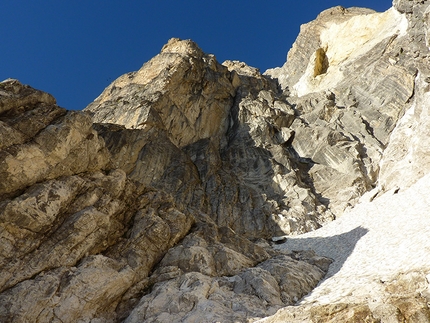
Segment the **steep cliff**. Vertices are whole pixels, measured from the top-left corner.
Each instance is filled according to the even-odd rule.
[[[305,170],[300,170],[299,161],[290,148],[295,133],[289,128],[295,117],[294,109],[278,91],[276,83],[260,74],[256,69],[239,62],[226,62],[222,65],[218,63],[213,55],[205,55],[194,42],[171,39],[157,56],[147,63],[137,72],[124,75],[110,85],[86,110],[94,113],[94,118],[104,130],[100,131],[114,157],[115,166],[125,170],[130,177],[145,184],[155,186],[172,194],[177,200],[206,212],[218,225],[230,227],[239,234],[252,238],[302,232],[318,228],[331,214],[323,198],[318,198],[312,186],[305,183],[308,177]],[[125,147],[121,143],[132,133],[140,138],[139,144]],[[112,132],[103,124],[115,121],[125,129]],[[152,165],[150,174],[147,165]]]
[[[331,260],[312,254],[305,258],[290,252],[276,252],[266,243],[255,244],[225,226],[219,226],[198,208],[193,208],[188,201],[169,194],[169,181],[188,180],[182,174],[197,174],[194,164],[165,134],[126,129],[111,125],[95,125],[98,130],[123,150],[109,154],[104,141],[94,129],[89,114],[81,112],[69,112],[57,106],[52,96],[24,85],[15,80],[0,82],[2,146],[0,152],[2,177],[0,211],[1,270],[0,281],[0,318],[2,322],[106,322],[150,320],[165,320],[166,307],[170,313],[169,320],[177,320],[186,315],[201,316],[204,307],[210,306],[221,319],[231,320],[249,315],[262,317],[298,300],[312,289],[324,275]],[[153,161],[129,177],[118,165],[127,170],[127,163],[134,165],[133,154],[135,148]],[[141,183],[147,180],[139,175],[152,172],[153,185],[164,187],[165,191]],[[157,178],[156,167],[163,170],[166,165],[171,168],[169,174]],[[189,192],[198,189],[191,180],[183,184]],[[231,303],[240,299],[240,306],[232,310]],[[167,156],[171,156],[167,164],[158,165]],[[144,145],[153,142],[154,152]],[[156,305],[160,298],[168,303]],[[202,302],[202,308],[193,305]]]
[[[368,9],[336,7],[323,12],[313,21],[303,26],[284,66],[263,72],[238,61],[218,62],[214,56],[203,52],[193,41],[172,38],[158,54],[137,71],[120,76],[82,112],[68,111],[57,106],[54,97],[12,79],[0,82],[0,235],[0,322],[253,322],[261,319],[265,322],[430,322],[428,279],[430,271],[429,243],[430,223],[426,216],[430,159],[428,90],[430,81],[429,56],[429,1],[395,1],[391,9],[381,14]]]
[[[337,104],[342,110],[336,122],[341,129],[350,131],[362,141],[366,152],[375,162],[376,187],[361,198],[361,203],[328,226],[295,239],[290,239],[281,248],[311,248],[320,254],[334,259],[325,279],[315,290],[294,307],[287,307],[263,322],[430,322],[429,298],[430,266],[429,248],[430,220],[428,216],[429,169],[428,116],[429,45],[428,36],[430,3],[426,1],[400,1],[393,1],[393,8],[382,14],[335,8],[322,13],[316,20],[304,26],[288,57],[290,61],[281,68],[270,70],[267,74],[277,77],[284,92],[291,92],[298,104],[315,95],[314,91],[330,91],[341,104]],[[324,48],[326,67],[323,72],[318,66],[317,51]],[[341,18],[333,18],[335,12],[341,12]],[[345,116],[355,123],[345,124]],[[353,18],[346,17],[352,12],[358,12]],[[304,145],[296,142],[300,152]],[[308,38],[314,41],[305,45]],[[316,69],[322,72],[312,75]],[[307,59],[298,60],[297,55]],[[367,39],[361,39],[367,35],[372,35]],[[306,151],[311,155],[315,150]]]

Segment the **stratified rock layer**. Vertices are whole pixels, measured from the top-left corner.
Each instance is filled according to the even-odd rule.
[[[109,170],[110,155],[103,141],[92,127],[91,116],[82,112],[69,112],[56,106],[53,97],[24,85],[15,80],[8,80],[0,83],[1,121],[1,132],[14,134],[9,141],[4,141],[0,152],[2,177],[0,212],[0,321],[7,322],[75,322],[101,316],[112,322],[116,317],[115,308],[127,290],[136,283],[147,277],[150,271],[168,249],[178,242],[190,229],[195,218],[190,214],[184,214],[176,208],[173,200],[164,193],[138,185],[129,180],[123,170]]]
[[[243,63],[227,61],[222,65],[217,62],[214,56],[204,54],[193,41],[172,39],[163,48],[160,54],[144,65],[139,71],[122,76],[106,89],[86,110],[92,112],[96,121],[101,123],[98,128],[114,158],[114,166],[123,169],[132,178],[145,184],[160,188],[176,196],[177,201],[199,209],[211,216],[218,225],[230,227],[237,233],[250,237],[267,237],[289,233],[305,232],[314,229],[331,217],[331,212],[323,213],[328,205],[316,197],[312,187],[302,182],[306,175],[296,165],[297,161],[290,150],[294,132],[289,128],[295,117],[295,111],[278,91],[276,84],[263,76],[257,70]],[[124,128],[107,124],[113,121]]]
[[[337,221],[322,229],[287,241],[285,248],[311,248],[334,260],[325,280],[297,306],[284,308],[271,317],[258,322],[430,322],[429,289],[430,258],[427,251],[430,228],[426,210],[430,205],[428,198],[429,169],[428,165],[430,146],[428,142],[428,100],[429,52],[427,39],[429,3],[425,1],[394,1],[394,6],[386,14],[367,14],[361,21],[361,27],[370,21],[386,27],[389,14],[398,22],[396,28],[384,30],[379,34],[385,37],[383,48],[371,42],[372,49],[360,57],[360,61],[366,62],[361,74],[349,69],[349,60],[340,63],[349,74],[339,79],[332,90],[333,83],[327,82],[323,78],[330,78],[329,67],[324,75],[317,76],[314,81],[310,78],[282,79],[281,69],[269,71],[274,78],[278,72],[285,89],[304,90],[303,82],[320,82],[338,96],[338,89],[349,82],[356,115],[366,115],[369,107],[374,111],[383,107],[373,118],[365,117],[368,124],[367,130],[383,144],[379,164],[376,188],[364,196],[361,203]],[[282,69],[292,72],[295,67],[287,62]],[[302,29],[314,28],[315,23],[311,23]],[[382,19],[377,23],[375,15]],[[303,97],[315,95],[306,93]],[[324,16],[316,20],[324,21]],[[368,150],[369,143],[363,146]]]
[[[0,322],[110,322],[150,320],[163,320],[165,307],[154,304],[153,298],[161,297],[170,303],[171,320],[182,320],[182,316],[202,317],[205,307],[184,307],[189,293],[182,281],[206,281],[213,285],[212,292],[220,297],[214,316],[225,320],[242,319],[251,313],[261,317],[297,300],[315,287],[325,274],[327,266],[320,268],[308,259],[301,260],[292,253],[274,252],[267,243],[259,246],[225,226],[219,226],[204,213],[204,203],[196,199],[201,182],[198,171],[189,156],[171,141],[167,132],[156,127],[130,129],[110,124],[93,126],[91,118],[86,112],[69,112],[57,106],[52,96],[24,85],[15,80],[0,82],[0,132],[4,134],[0,149],[2,182],[0,186]],[[213,299],[203,290],[196,288],[194,297],[201,298],[202,304]],[[240,311],[229,306],[239,296],[246,302]],[[153,309],[142,317],[141,311],[148,306]],[[257,286],[260,281],[269,286],[265,288]],[[98,133],[103,135],[109,143],[108,147]],[[268,300],[260,305],[259,298],[264,297]],[[280,274],[290,277],[288,284]],[[262,281],[259,276],[260,271],[266,274]],[[178,283],[177,288],[164,288]],[[278,290],[274,295],[270,288]]]
[[[262,74],[256,69],[236,60],[219,63],[190,40],[171,39],[156,56],[137,71],[119,77],[84,112],[68,111],[57,106],[52,96],[10,79],[0,83],[0,308],[0,322],[253,322],[263,318],[267,322],[430,322],[429,293],[428,221],[424,214],[428,207],[429,139],[428,128],[429,49],[429,2],[398,0],[385,14],[366,9],[337,7],[324,11],[312,22],[303,26],[284,66]],[[341,219],[315,230],[336,217]]]
[[[376,185],[380,170],[380,164],[391,133],[404,113],[414,92],[416,68],[410,64],[414,54],[409,51],[407,31],[409,22],[406,17],[393,8],[383,13],[376,13],[365,9],[336,7],[322,12],[315,21],[302,26],[300,34],[288,55],[288,59],[283,67],[267,71],[266,74],[278,80],[285,92],[293,94],[288,100],[294,103],[299,116],[291,126],[297,134],[292,146],[302,158],[308,158],[311,167],[310,172],[316,191],[329,200],[334,214],[339,215],[348,207],[354,204],[363,193]]]

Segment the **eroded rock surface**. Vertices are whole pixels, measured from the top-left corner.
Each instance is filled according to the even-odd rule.
[[[151,293],[143,297],[125,322],[141,322],[178,321],[178,316],[181,322],[194,322],[202,320],[212,322],[220,321],[227,322],[254,320],[259,317],[263,317],[270,313],[275,313],[277,309],[289,304],[293,304],[309,290],[310,291],[323,276],[324,272],[320,269],[303,261],[298,261],[286,256],[279,256],[261,263],[256,267],[249,268],[236,275],[215,278],[196,272],[185,273],[175,279],[155,284]]]
[[[225,226],[248,237],[265,237],[313,230],[332,217],[325,199],[318,198],[312,186],[306,183],[307,174],[299,168],[297,159],[290,148],[295,133],[290,127],[295,118],[295,111],[278,90],[276,83],[261,75],[258,70],[238,61],[228,61],[220,65],[213,56],[204,54],[194,42],[172,39],[157,56],[136,72],[122,76],[103,92],[101,96],[85,109],[93,113],[95,120],[102,123],[97,127],[114,157],[115,167],[119,167],[137,181],[163,189],[176,196],[177,200],[200,209],[212,217],[219,226]],[[108,125],[113,119],[123,127]],[[203,124],[209,124],[211,129],[200,130]],[[187,117],[187,122],[179,121],[180,117]],[[115,95],[112,100],[114,91],[120,91],[121,95]],[[176,129],[179,124],[185,124],[181,129]],[[119,112],[123,117],[114,119]],[[185,139],[178,140],[178,133]],[[149,83],[148,75],[154,78]]]
[[[3,157],[2,166],[2,200],[0,204],[0,278],[0,317],[2,322],[75,322],[100,316],[112,322],[116,319],[115,307],[130,287],[145,278],[167,250],[185,236],[194,222],[193,214],[181,212],[169,195],[133,182],[127,178],[124,171],[109,169],[110,155],[104,143],[93,128],[90,116],[82,112],[69,112],[56,106],[53,98],[47,94],[23,85],[14,79],[0,83],[2,108],[1,119],[2,131],[14,134],[10,142],[4,141],[0,153]]]
[[[0,322],[252,322],[262,319],[266,322],[429,322],[429,284],[428,231],[424,214],[428,208],[429,138],[428,130],[429,46],[429,2],[398,0],[385,14],[366,9],[337,7],[324,11],[312,22],[303,26],[284,66],[262,73],[240,61],[217,62],[215,56],[203,52],[192,40],[171,39],[156,56],[137,71],[120,76],[84,112],[68,111],[57,106],[52,96],[10,79],[0,83]],[[396,256],[379,258],[381,248]],[[342,223],[361,224],[343,231]],[[404,221],[405,238],[396,229]],[[319,228],[335,218],[339,219],[319,230],[301,235]],[[391,223],[383,225],[384,214]]]
[[[346,9],[339,6],[325,11],[314,21],[302,26],[300,34],[288,55],[288,59],[283,67],[267,71],[266,74],[278,80],[285,92],[291,93],[290,102],[294,103],[299,116],[291,127],[297,132],[292,146],[302,158],[306,158],[310,169],[309,173],[317,192],[329,200],[334,214],[339,216],[348,207],[354,205],[359,197],[374,186],[378,180],[381,162],[391,134],[396,125],[405,112],[414,93],[417,69],[411,63],[415,54],[409,50],[408,18],[393,8],[383,13],[378,13],[356,8]]]
[[[104,91],[86,110],[93,112],[96,121],[104,124],[113,122],[126,128],[102,133],[119,166],[135,179],[168,191],[186,204],[203,210],[219,224],[251,237],[301,233],[316,229],[355,204],[360,196],[377,185],[381,160],[391,134],[414,92],[416,69],[410,64],[413,54],[405,49],[408,19],[393,8],[384,13],[376,13],[369,10],[336,8],[323,12],[316,20],[303,27],[284,67],[261,74],[258,70],[238,61],[229,61],[219,64],[213,55],[206,55],[194,42],[172,39],[157,56],[143,66],[139,71],[123,75]],[[140,138],[138,146],[117,144],[133,133]],[[158,166],[149,174],[145,170],[148,164],[154,164]],[[210,120],[210,127],[203,131],[203,120]],[[350,42],[352,33],[359,41]],[[196,189],[189,190],[188,182]]]
[[[424,242],[429,233],[428,219],[423,212],[430,205],[427,198],[428,184],[428,153],[430,147],[427,142],[426,127],[428,58],[427,33],[427,16],[429,5],[428,1],[394,1],[394,7],[384,14],[358,12],[356,31],[370,31],[373,27],[361,29],[369,21],[381,27],[378,31],[381,43],[375,45],[373,36],[366,45],[358,41],[362,47],[370,46],[364,55],[361,48],[357,57],[351,60],[357,53],[351,52],[349,59],[335,61],[336,53],[324,45],[324,31],[330,29],[337,40],[342,43],[342,33],[336,34],[336,29],[341,26],[345,27],[354,20],[344,18],[356,10],[333,9],[321,14],[318,19],[302,28],[303,37],[310,30],[317,31],[319,40],[311,46],[324,48],[326,57],[319,58],[307,52],[305,63],[296,65],[287,62],[283,68],[267,71],[273,77],[277,77],[285,91],[290,91],[298,104],[317,98],[321,89],[328,91],[334,102],[326,105],[323,115],[331,117],[327,111],[336,116],[335,125],[344,133],[354,134],[368,155],[375,161],[376,188],[362,197],[361,203],[340,219],[321,229],[286,242],[285,248],[311,248],[323,255],[334,259],[325,280],[296,306],[284,308],[271,317],[258,322],[430,322],[428,302],[430,262]],[[327,14],[333,15],[333,11],[343,11],[343,18],[332,26]],[[303,44],[299,37],[290,54],[303,51]],[[386,29],[382,26],[390,25],[397,21],[396,28]],[[308,154],[314,154],[317,158],[319,153],[309,149]],[[288,79],[283,72],[291,73],[292,77]],[[365,162],[363,169],[369,169],[369,163]],[[349,222],[349,229],[340,227]],[[345,123],[348,117],[354,123]],[[418,239],[414,244],[410,238]],[[311,74],[315,69],[321,72]],[[304,113],[304,119],[311,115]],[[364,125],[365,131],[358,129]]]
[[[196,196],[204,194],[198,170],[189,155],[174,144],[165,129],[149,126],[144,129],[127,129],[122,126],[110,124],[93,125],[90,116],[84,112],[69,112],[55,105],[55,100],[47,94],[24,85],[15,80],[0,82],[2,109],[0,117],[3,133],[12,135],[4,138],[0,152],[4,159],[2,166],[3,177],[0,206],[0,321],[5,322],[74,322],[83,321],[112,322],[142,320],[140,310],[146,307],[152,298],[163,297],[170,303],[173,321],[182,321],[182,316],[199,317],[206,315],[204,307],[184,307],[183,298],[190,294],[181,283],[174,289],[164,288],[185,280],[214,283],[213,294],[226,298],[219,301],[216,317],[244,319],[255,305],[252,314],[263,318],[267,312],[273,313],[283,305],[292,303],[310,291],[328,271],[307,260],[302,261],[294,255],[275,252],[266,242],[259,246],[225,226],[221,226],[204,212],[209,207]],[[145,314],[146,318],[163,321],[165,306]],[[238,295],[249,303],[238,309],[231,309],[231,303]],[[195,291],[196,297],[205,292],[198,287]],[[262,305],[258,304],[261,296],[268,300]],[[182,309],[175,315],[174,306]],[[271,287],[278,289],[278,293],[273,294]],[[100,134],[108,141],[107,148]],[[259,273],[264,273],[264,280],[260,279]]]

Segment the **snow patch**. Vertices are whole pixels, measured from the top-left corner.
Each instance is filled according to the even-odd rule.
[[[430,175],[429,173],[408,189],[404,190],[392,190],[376,198],[371,202],[362,202],[349,212],[338,219],[315,231],[295,237],[289,237],[286,242],[276,248],[291,250],[300,250],[313,249],[318,255],[335,259],[330,267],[325,280],[306,297],[302,300],[302,304],[316,302],[320,304],[327,304],[339,302],[357,302],[364,301],[370,295],[376,299],[381,298],[384,292],[380,282],[394,279],[398,273],[406,273],[416,271],[430,272],[430,217],[428,211],[430,207]]]

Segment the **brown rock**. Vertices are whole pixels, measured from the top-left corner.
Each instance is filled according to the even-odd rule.
[[[68,176],[88,171],[95,171],[105,168],[109,160],[109,156],[103,142],[92,128],[92,120],[87,114],[80,112],[66,111],[56,106],[53,98],[47,94],[23,85],[15,80],[8,80],[1,83],[2,92],[0,98],[1,105],[4,112],[1,114],[0,133],[13,135],[11,139],[2,143],[0,154],[0,172],[3,178],[0,184],[0,195],[12,193],[45,179],[53,179],[64,175]]]
[[[224,226],[251,237],[307,231],[317,227],[332,215],[320,216],[317,211],[325,208],[313,193],[312,188],[300,184],[302,175],[295,172],[291,154],[283,147],[291,144],[295,133],[289,129],[295,118],[295,111],[279,94],[275,83],[260,74],[258,70],[236,61],[228,61],[220,65],[213,56],[206,55],[192,42],[173,39],[163,49],[161,53],[135,73],[120,77],[87,109],[95,113],[96,120],[100,122],[113,122],[137,129],[126,129],[106,124],[97,126],[113,156],[114,166],[122,168],[135,180],[164,190],[176,196],[177,202],[199,209],[211,216],[220,227]],[[170,119],[178,108],[182,116],[192,114],[218,113],[211,105],[223,107],[223,114],[210,117],[211,121],[203,124],[211,128],[203,131],[196,128],[201,123],[196,123],[190,128],[172,129],[182,122]],[[136,112],[152,121],[139,124],[134,123]],[[116,88],[121,89],[120,107],[112,99]],[[153,97],[157,92],[157,100],[145,106],[140,103]],[[212,90],[194,92],[203,84]],[[197,77],[185,82],[189,77],[189,67]],[[190,137],[184,143],[178,142],[178,137]],[[176,108],[171,111],[164,111],[173,104]],[[209,135],[197,135],[206,131]],[[122,116],[114,116],[121,112]]]
[[[355,305],[341,304],[335,304],[312,308],[310,316],[311,322],[319,323],[342,322],[346,322],[350,323],[354,322],[373,323],[378,323],[381,321],[375,318],[367,305],[363,305],[359,304]]]
[[[347,234],[337,234],[334,222],[332,234],[323,239],[297,238],[318,249],[324,239],[333,261],[310,250],[273,250],[265,238],[294,244],[289,236],[313,230],[354,206],[365,192],[377,187],[367,198],[371,200],[391,189],[393,198],[428,173],[428,83],[430,75],[428,56],[429,4],[425,1],[395,1],[391,10],[380,14],[367,9],[337,7],[323,12],[314,22],[304,25],[284,67],[261,74],[257,69],[235,60],[220,64],[191,41],[170,40],[156,56],[138,71],[121,76],[82,112],[68,111],[57,106],[54,97],[10,79],[0,83],[0,303],[0,321],[5,322],[244,322],[385,322],[430,322],[426,249],[407,271],[371,281],[378,294],[370,293],[367,285],[349,293],[348,279],[366,282],[363,277],[340,275],[351,266],[364,241],[379,241],[374,229],[358,226]],[[330,275],[312,294],[308,294],[319,284],[328,270]],[[337,292],[329,285],[342,281]]]
[[[168,132],[170,140],[177,146],[181,148],[202,139],[211,138],[219,139],[220,135],[226,131],[227,125],[226,121],[233,98],[234,90],[228,78],[229,74],[226,68],[218,63],[213,55],[205,55],[194,42],[171,39],[163,48],[161,53],[145,64],[137,72],[124,75],[109,86],[86,110],[94,113],[95,122],[114,123],[123,125],[130,129],[143,129],[154,124],[164,127]],[[125,99],[118,100],[121,96]]]

